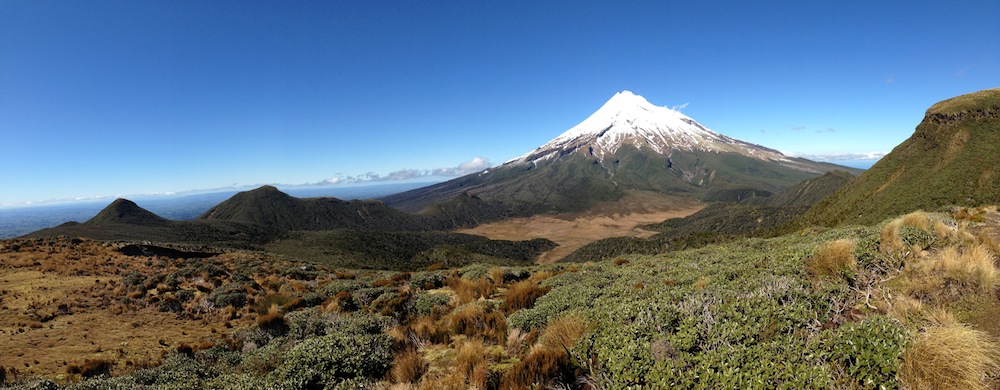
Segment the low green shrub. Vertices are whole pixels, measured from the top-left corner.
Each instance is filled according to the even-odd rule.
[[[811,349],[822,359],[829,362],[841,376],[835,379],[844,387],[893,389],[898,388],[896,375],[901,366],[901,355],[906,346],[908,337],[907,332],[899,322],[884,316],[874,316],[857,323],[850,323],[833,330],[824,331],[815,341]]]
[[[361,334],[335,333],[319,337],[308,339],[297,345],[286,354],[284,363],[271,374],[278,380],[294,389],[311,389],[348,379],[359,378],[382,378],[390,368],[393,358],[391,350],[393,342],[389,336],[383,333],[374,334],[366,333]]]
[[[435,316],[447,313],[450,309],[449,304],[452,298],[451,295],[444,293],[434,293],[420,292],[414,296],[413,303],[414,309],[417,315],[426,315]]]

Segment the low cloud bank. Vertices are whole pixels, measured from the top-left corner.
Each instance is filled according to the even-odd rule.
[[[798,157],[816,161],[847,161],[878,160],[888,154],[887,152],[881,152],[877,151],[875,152],[859,153],[839,152],[812,154],[790,152],[784,153],[784,154],[794,157]]]
[[[372,172],[354,176],[338,176],[323,181],[317,184],[323,185],[349,183],[398,181],[407,180],[425,177],[457,177],[481,171],[492,166],[490,161],[485,158],[477,156],[470,160],[462,163],[455,167],[450,167],[430,169],[405,169],[392,172],[383,175]]]

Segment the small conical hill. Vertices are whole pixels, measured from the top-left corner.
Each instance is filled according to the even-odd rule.
[[[931,210],[950,205],[970,206],[998,202],[1000,198],[1000,89],[990,89],[956,97],[938,103],[929,108],[912,136],[856,179],[816,205],[806,216],[806,223],[826,225],[867,224],[876,223],[886,218],[920,209]]]
[[[142,208],[130,200],[119,198],[114,201],[95,216],[86,222],[87,225],[127,224],[147,226],[158,226],[167,224],[169,221],[149,211]]]

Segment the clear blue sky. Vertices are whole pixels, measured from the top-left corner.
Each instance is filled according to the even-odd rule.
[[[260,183],[314,183],[330,178],[452,168],[479,157],[497,164],[535,148],[586,118],[617,91],[630,90],[658,105],[676,107],[715,131],[787,152],[816,157],[889,151],[911,134],[928,106],[945,98],[1000,85],[1000,1],[758,1],[754,2],[408,1],[0,1],[0,204],[68,198],[180,191]]]

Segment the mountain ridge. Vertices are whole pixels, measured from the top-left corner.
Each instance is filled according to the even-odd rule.
[[[888,217],[920,209],[933,210],[949,206],[973,206],[996,201],[1000,196],[1000,155],[995,149],[1000,143],[1000,88],[974,92],[944,100],[931,106],[913,134],[853,181],[819,203],[805,215],[801,225],[815,224],[833,226],[851,224],[876,223]]]

